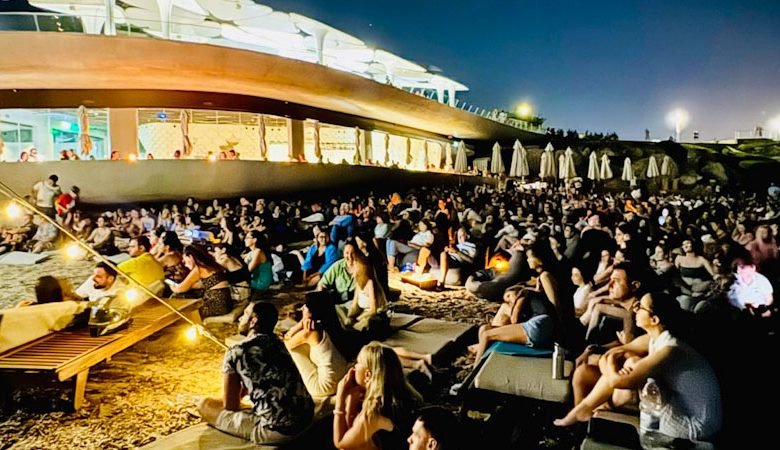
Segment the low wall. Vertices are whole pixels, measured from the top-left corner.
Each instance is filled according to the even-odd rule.
[[[75,185],[80,186],[82,202],[92,204],[112,204],[130,202],[151,202],[183,199],[189,196],[197,198],[227,198],[243,196],[255,197],[267,195],[320,192],[326,197],[330,192],[352,190],[384,192],[418,186],[446,185],[463,183],[473,185],[493,181],[479,177],[409,171],[376,167],[340,165],[247,161],[155,160],[151,161],[59,161],[35,163],[0,163],[0,180],[22,195],[29,193],[33,184],[53,174],[59,175],[59,184],[65,188]]]

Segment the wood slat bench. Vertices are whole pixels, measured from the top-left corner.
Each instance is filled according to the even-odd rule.
[[[88,328],[55,332],[0,354],[0,378],[8,378],[25,374],[40,374],[58,381],[65,381],[75,376],[74,409],[79,410],[83,403],[88,374],[91,367],[103,361],[107,361],[116,354],[177,321],[179,316],[156,300],[150,299],[134,311],[132,315],[133,320],[127,327],[105,336],[91,337]],[[201,301],[188,299],[171,299],[166,300],[179,311],[199,324],[200,318],[198,311]]]

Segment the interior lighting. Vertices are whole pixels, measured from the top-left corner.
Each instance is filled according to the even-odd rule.
[[[209,162],[213,162],[217,161],[217,156],[214,154],[210,154],[208,157]]]
[[[19,217],[22,213],[22,209],[20,205],[18,205],[16,201],[11,201],[6,208],[6,213],[8,217],[14,219]]]
[[[679,142],[681,133],[683,129],[687,126],[690,120],[690,116],[688,111],[680,108],[676,108],[668,113],[666,117],[667,124],[675,130],[675,136],[677,141]]]
[[[780,139],[780,114],[767,122],[768,129],[770,133],[770,135],[777,139]]]
[[[138,157],[137,156],[135,153],[128,155],[128,160],[131,162],[136,162]]]

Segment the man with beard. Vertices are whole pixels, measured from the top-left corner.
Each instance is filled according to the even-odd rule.
[[[95,268],[92,277],[88,278],[75,292],[79,297],[84,298],[90,301],[95,301],[101,298],[113,296],[117,295],[120,291],[126,288],[125,284],[117,280],[117,272],[106,263],[100,261]]]
[[[243,341],[227,350],[223,363],[224,385],[223,398],[203,398],[197,406],[202,418],[217,429],[261,445],[279,445],[292,441],[309,427],[313,419],[314,404],[291,357],[282,342],[273,332],[278,319],[276,307],[269,303],[253,303],[249,302],[239,322],[239,332],[246,337]],[[245,393],[249,395],[253,405],[251,409],[242,409],[240,402]]]

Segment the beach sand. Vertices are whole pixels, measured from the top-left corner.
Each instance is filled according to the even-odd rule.
[[[204,338],[192,343],[184,338],[185,325],[176,324],[118,354],[108,363],[101,363],[91,369],[87,386],[85,406],[75,413],[69,411],[72,381],[50,388],[16,391],[0,416],[0,449],[121,449],[138,447],[199,422],[192,413],[197,399],[202,396],[219,396],[223,377],[220,372],[223,350]],[[466,323],[481,324],[487,314],[495,313],[499,305],[478,299],[462,289],[452,289],[442,293],[430,293],[400,282],[397,274],[391,274],[391,287],[402,290],[401,298],[392,305],[395,311]],[[22,299],[34,298],[33,287],[38,277],[44,274],[65,277],[76,287],[90,275],[94,263],[83,261],[63,261],[58,255],[49,260],[34,266],[0,266],[0,307],[7,307]],[[458,406],[447,394],[450,385],[466,377],[474,358],[465,350],[451,365],[443,368],[437,375],[429,397],[430,403],[445,403],[454,409]],[[209,329],[220,339],[235,333],[235,327],[227,325]],[[302,300],[302,292],[292,291],[284,302],[289,305],[282,310],[283,315],[292,311],[291,303]],[[558,447],[562,444],[556,436],[536,441],[537,446]],[[25,405],[24,410],[17,410],[20,403]]]

